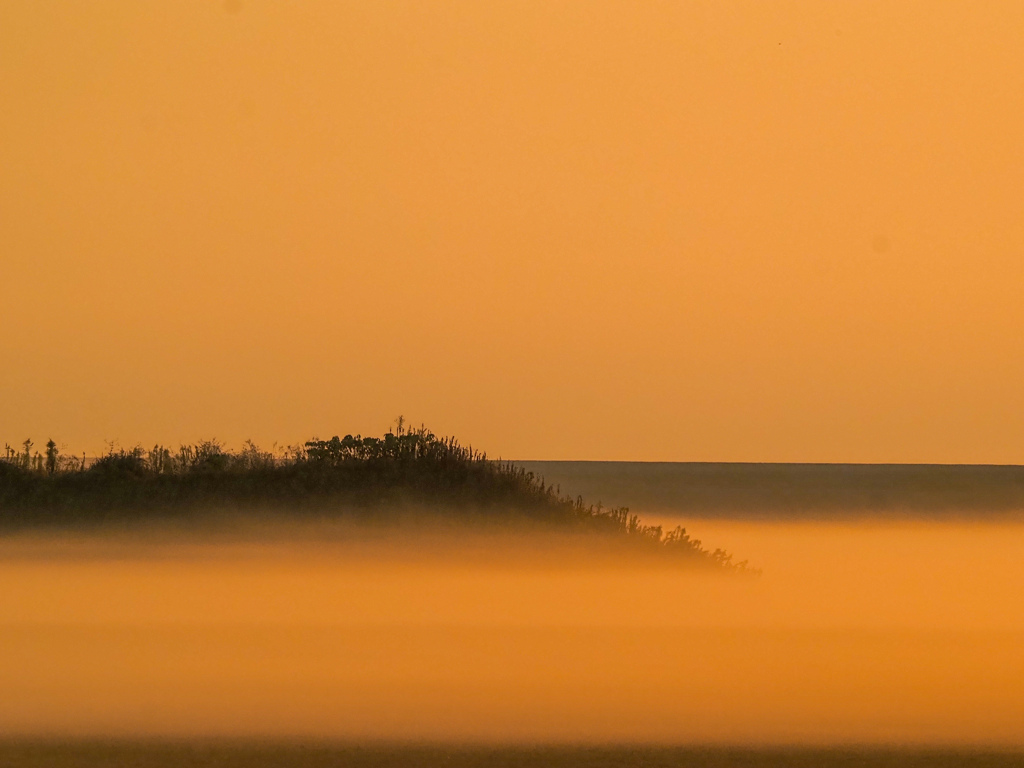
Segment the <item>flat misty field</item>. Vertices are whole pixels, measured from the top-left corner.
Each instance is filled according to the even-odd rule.
[[[634,560],[559,548],[549,536],[534,538],[487,533],[479,538],[330,539],[330,528],[310,530],[308,539],[287,542],[279,534],[231,543],[139,536],[29,534],[0,540],[0,738],[205,739],[518,744],[916,745],[942,749],[1019,749],[1024,746],[1024,598],[1024,527],[1006,524],[775,524],[704,521],[694,531],[715,545],[722,540],[763,569],[760,578],[680,565],[675,559]]]

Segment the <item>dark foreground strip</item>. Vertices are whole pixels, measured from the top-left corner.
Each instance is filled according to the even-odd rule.
[[[1024,766],[1024,751],[989,751],[856,748],[814,749],[792,748],[753,749],[704,747],[592,746],[527,746],[505,747],[339,745],[282,745],[209,742],[185,743],[122,742],[0,741],[0,765],[4,768],[190,768],[325,768],[339,766],[350,768],[528,768],[635,768],[955,768],[1019,768]]]

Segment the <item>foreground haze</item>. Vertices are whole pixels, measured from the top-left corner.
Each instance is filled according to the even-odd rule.
[[[706,521],[694,533],[765,568],[761,579],[717,575],[658,562],[627,562],[588,554],[564,539],[510,533],[469,535],[423,530],[398,538],[381,529],[354,534],[333,528],[261,529],[244,538],[172,537],[166,530],[90,537],[67,535],[8,537],[0,543],[0,732],[6,736],[214,736],[463,741],[650,742],[1024,746],[1024,575],[1019,566],[1024,526],[992,524],[760,524]]]

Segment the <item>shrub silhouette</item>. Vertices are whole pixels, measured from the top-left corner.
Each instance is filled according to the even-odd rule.
[[[189,514],[221,510],[306,513],[379,517],[392,508],[425,507],[490,521],[525,519],[575,530],[611,534],[647,550],[702,561],[724,568],[746,570],[746,563],[732,564],[730,556],[720,550],[708,552],[681,527],[667,533],[659,526],[645,525],[625,507],[609,509],[565,496],[541,478],[510,462],[488,459],[487,455],[450,437],[438,437],[424,427],[409,430],[400,418],[395,429],[379,438],[354,435],[311,440],[276,453],[264,451],[248,440],[239,452],[231,452],[215,440],[180,446],[176,452],[159,444],[151,448],[113,449],[87,466],[85,459],[61,460],[51,439],[45,460],[32,461],[30,440],[20,454],[9,447],[0,461],[0,528]]]
[[[45,462],[47,474],[53,475],[57,468],[58,456],[58,450],[55,442],[52,439],[47,442],[46,447]]]

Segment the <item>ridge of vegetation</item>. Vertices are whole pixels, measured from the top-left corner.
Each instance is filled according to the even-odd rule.
[[[159,444],[150,449],[109,447],[107,453],[94,461],[61,455],[53,439],[40,454],[27,439],[18,451],[8,445],[0,459],[0,529],[128,520],[214,510],[275,510],[369,517],[389,506],[416,506],[459,511],[487,521],[520,518],[575,530],[615,535],[648,551],[656,551],[737,571],[751,571],[746,561],[735,563],[724,549],[707,550],[681,526],[666,532],[661,526],[645,525],[626,507],[607,508],[564,495],[541,477],[510,462],[488,459],[487,455],[450,437],[438,437],[426,428],[408,429],[400,416],[395,428],[379,438],[348,435],[324,440],[316,439],[276,452],[263,451],[250,440],[236,453],[214,440],[180,446],[175,452]]]

